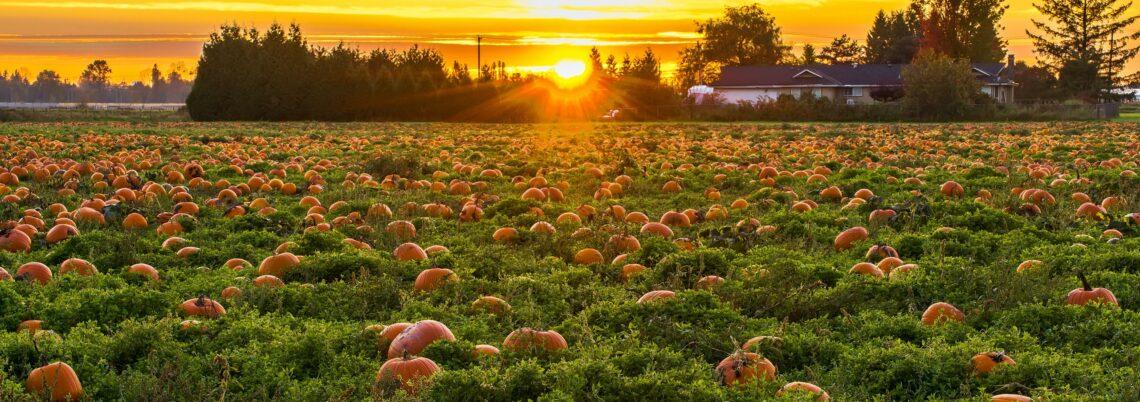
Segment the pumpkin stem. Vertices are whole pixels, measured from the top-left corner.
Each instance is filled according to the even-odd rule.
[[[990,355],[991,359],[996,363],[999,363],[1003,361],[1005,357],[1003,352],[995,352]]]
[[[410,360],[410,355],[406,347],[404,347],[402,353],[402,359],[406,361],[406,360]]]
[[[1081,282],[1084,290],[1087,291],[1092,291],[1093,289],[1090,285],[1082,271],[1077,271],[1076,274],[1079,279]]]

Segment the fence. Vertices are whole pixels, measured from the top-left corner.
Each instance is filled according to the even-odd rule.
[[[786,121],[899,121],[908,120],[896,103],[853,104],[811,103],[790,102],[782,105],[774,103],[745,106],[735,104],[669,105],[652,105],[639,108],[620,108],[599,117],[599,120],[667,120]],[[1094,103],[1031,102],[997,105],[992,113],[974,118],[980,120],[1010,120],[1014,121],[1114,119],[1120,117],[1121,107],[1120,102]]]
[[[185,107],[185,103],[36,103],[14,102],[0,102],[0,110],[42,111],[61,110],[117,111],[177,111],[181,110]]]

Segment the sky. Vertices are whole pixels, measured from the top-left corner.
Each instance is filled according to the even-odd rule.
[[[662,58],[666,75],[675,66],[678,51],[695,41],[694,21],[718,16],[726,6],[744,5],[753,1],[663,0],[499,0],[465,1],[451,0],[383,0],[361,1],[325,0],[254,0],[226,1],[167,0],[85,1],[47,0],[0,1],[0,71],[24,70],[32,75],[43,69],[57,70],[63,78],[75,81],[83,68],[95,58],[109,61],[115,81],[145,80],[153,63],[165,72],[175,65],[193,71],[204,39],[225,22],[263,28],[273,22],[298,23],[312,44],[331,46],[342,41],[365,50],[376,48],[405,48],[414,43],[439,50],[447,60],[476,66],[475,35],[484,35],[482,58],[484,64],[498,59],[519,70],[545,72],[562,59],[585,59],[590,46],[598,46],[603,54],[636,55],[650,47]],[[806,43],[821,47],[843,33],[863,41],[877,11],[902,9],[909,0],[759,0],[782,29],[784,41],[799,47]],[[1033,61],[1032,47],[1024,32],[1038,16],[1030,0],[1006,0],[1010,7],[1001,24],[1010,49],[1018,58]],[[1134,62],[1129,70],[1136,70],[1140,64]]]

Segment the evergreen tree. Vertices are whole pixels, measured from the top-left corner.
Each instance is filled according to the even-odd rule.
[[[589,54],[590,65],[590,69],[591,73],[596,74],[602,74],[605,72],[602,60],[602,57],[598,48],[596,47],[592,47]]]
[[[1118,81],[1125,64],[1137,55],[1140,48],[1131,43],[1140,37],[1140,31],[1128,31],[1138,16],[1128,16],[1132,3],[1118,0],[1043,0],[1033,5],[1047,20],[1032,20],[1037,31],[1026,31],[1034,44],[1035,50],[1046,67],[1059,76],[1059,81],[1067,95],[1090,98],[1100,96]]]
[[[819,58],[816,53],[813,45],[809,43],[804,45],[802,50],[801,57],[801,63],[806,66],[809,65],[814,65],[819,63]]]
[[[1005,48],[1006,42],[999,35],[999,21],[1008,8],[1001,0],[916,0],[916,5],[927,11],[922,20],[922,35],[921,44],[923,48],[955,58],[978,62],[993,62],[1000,61],[1006,53]]]
[[[833,65],[856,63],[864,59],[863,54],[863,48],[846,34],[836,38],[827,46],[823,48],[819,58],[823,63]]]

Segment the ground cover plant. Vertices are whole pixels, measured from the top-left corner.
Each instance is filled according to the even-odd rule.
[[[651,400],[1140,400],[1140,179],[1136,178],[1140,132],[1134,123],[1075,122],[1016,124],[608,124],[604,125],[31,123],[0,126],[0,400]]]

